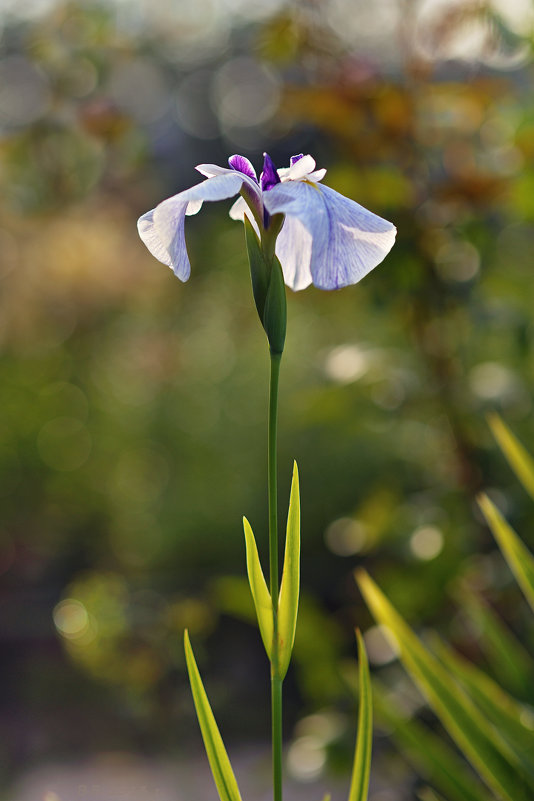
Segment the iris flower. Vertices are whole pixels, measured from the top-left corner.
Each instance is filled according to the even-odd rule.
[[[242,220],[246,213],[259,236],[268,229],[273,215],[283,215],[283,225],[276,241],[276,254],[282,266],[285,283],[293,290],[300,290],[312,284],[321,289],[332,290],[356,283],[382,261],[393,246],[396,230],[391,223],[321,183],[327,170],[317,169],[313,156],[300,154],[292,157],[288,168],[278,170],[268,155],[264,153],[264,166],[259,181],[250,160],[237,154],[229,158],[229,168],[203,163],[195,168],[208,179],[167,199],[139,219],[138,228],[141,239],[155,258],[172,268],[177,277],[184,282],[190,277],[190,266],[184,235],[185,216],[198,213],[204,201],[217,201],[241,194],[230,210],[231,219]]]

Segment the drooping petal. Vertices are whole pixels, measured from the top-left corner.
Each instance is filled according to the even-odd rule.
[[[170,267],[172,267],[170,256],[162,244],[159,235],[156,230],[153,217],[155,209],[153,209],[141,216],[138,220],[137,225],[139,236],[149,251],[156,259]]]
[[[288,217],[298,219],[312,236],[310,269],[314,285],[322,289],[331,290],[356,283],[383,260],[393,245],[395,239],[396,229],[391,223],[367,210],[358,204],[327,187],[302,181],[286,181],[272,188],[263,198],[265,206],[270,214],[283,213]]]
[[[142,216],[138,222],[138,228],[141,239],[153,255],[161,262],[171,267],[180,280],[186,281],[190,274],[190,266],[184,236],[184,219],[188,210],[204,201],[216,201],[237,195],[246,177],[233,170],[228,170],[224,174],[220,174],[198,184],[162,202],[153,210]]]
[[[297,217],[286,216],[282,229],[276,241],[276,254],[281,264],[286,285],[295,291],[301,290],[312,284],[312,275],[310,269],[312,250],[312,235]]]

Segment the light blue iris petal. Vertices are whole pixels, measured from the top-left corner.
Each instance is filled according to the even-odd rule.
[[[296,182],[288,181],[277,185],[263,195],[264,204],[270,214],[281,213],[298,220],[312,236],[311,257],[309,267],[314,285],[320,289],[330,290],[357,283],[369,272],[383,260],[392,247],[395,239],[396,229],[390,222],[370,212],[360,205],[325,186],[301,181]],[[285,244],[286,255],[291,248],[289,240],[291,230]],[[293,235],[296,248],[300,240]],[[294,255],[294,262],[299,257]]]
[[[312,275],[310,271],[310,266],[312,250],[312,235],[297,217],[286,216],[284,224],[276,242],[276,254],[282,266],[285,284],[295,291],[301,290],[312,284]]]
[[[184,220],[188,206],[191,201],[216,201],[228,198],[238,194],[246,176],[232,170],[208,179],[162,202],[153,210],[142,216],[137,223],[140,237],[151,253],[161,262],[171,267],[178,278],[183,281],[188,280],[190,273],[190,265],[184,235]]]

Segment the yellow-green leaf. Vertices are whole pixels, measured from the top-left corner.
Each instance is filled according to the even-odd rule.
[[[499,733],[478,709],[466,693],[441,664],[421,643],[409,627],[365,571],[359,571],[357,575],[358,584],[375,619],[390,629],[398,642],[401,658],[406,668],[424,693],[446,729],[486,783],[497,795],[509,801],[525,801],[534,797],[534,787],[522,771],[517,756]]]
[[[284,563],[279,599],[278,616],[279,651],[279,667],[280,677],[283,678],[288,668],[291,657],[295,636],[298,608],[300,584],[300,501],[298,469],[296,462],[294,464],[287,524]]]
[[[515,532],[502,516],[496,507],[486,495],[482,494],[478,499],[479,505],[506,560],[532,609],[534,610],[534,557]]]
[[[495,413],[488,416],[488,422],[495,438],[500,448],[516,475],[532,498],[534,498],[534,461],[530,455],[502,420],[498,414]]]
[[[206,751],[219,796],[222,801],[242,801],[235,777],[203,685],[192,650],[187,629],[184,633],[184,644],[187,666],[194,703]]]
[[[418,721],[416,717],[409,716],[397,706],[391,692],[383,686],[375,679],[373,683],[373,696],[375,709],[380,717],[384,717],[391,731],[391,736],[405,756],[414,766],[419,776],[431,783],[451,801],[488,801],[488,794],[486,789],[472,771],[472,769],[448,741],[428,726]]]
[[[349,801],[367,801],[370,775],[373,724],[372,719],[372,696],[368,661],[362,635],[357,630],[356,634],[358,646],[359,670],[359,705],[358,730],[353,769],[349,794]]]
[[[252,596],[256,611],[261,636],[269,659],[271,659],[273,634],[273,614],[271,597],[265,581],[259,558],[253,531],[247,519],[243,518],[246,547],[247,572]]]
[[[462,684],[472,699],[488,719],[499,731],[501,735],[515,752],[523,767],[524,771],[534,777],[534,735],[532,729],[532,709],[518,701],[507,693],[490,677],[439,639],[435,638],[437,644],[435,650],[438,656],[445,666]]]

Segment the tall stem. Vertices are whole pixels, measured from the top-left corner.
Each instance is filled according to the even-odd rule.
[[[272,736],[273,794],[274,801],[282,801],[282,680],[279,674],[278,602],[279,590],[278,528],[277,489],[277,426],[278,392],[281,354],[271,354],[268,429],[268,482],[270,590],[272,601],[273,623],[273,639],[271,665],[271,690]]]

